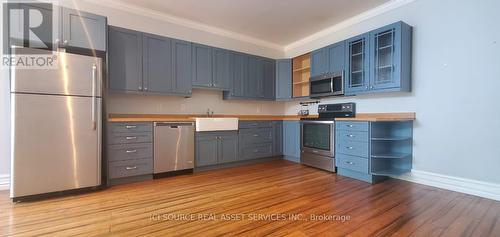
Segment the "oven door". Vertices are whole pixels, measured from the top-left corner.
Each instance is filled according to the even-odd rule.
[[[301,121],[301,151],[304,153],[310,153],[312,154],[330,157],[334,157],[334,128],[335,126],[334,121]]]

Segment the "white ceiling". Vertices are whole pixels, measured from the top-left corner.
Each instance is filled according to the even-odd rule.
[[[391,0],[116,0],[114,1],[129,6],[157,12],[167,15],[242,35],[275,45],[285,46],[366,11]]]

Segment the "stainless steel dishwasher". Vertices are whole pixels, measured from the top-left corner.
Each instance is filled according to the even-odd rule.
[[[191,171],[194,167],[194,137],[195,127],[193,122],[154,122],[154,170],[155,178],[158,178],[164,175],[175,173],[171,171]]]

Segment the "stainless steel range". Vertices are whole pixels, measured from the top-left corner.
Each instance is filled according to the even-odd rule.
[[[340,117],[355,117],[355,103],[343,103],[341,104],[322,104],[318,106],[319,119],[301,119],[301,155],[300,159],[302,164],[333,172],[335,172],[335,123],[334,119]]]

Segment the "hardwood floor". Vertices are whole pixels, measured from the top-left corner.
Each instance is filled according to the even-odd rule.
[[[427,236],[500,236],[500,202],[397,180],[390,180],[376,185],[372,185],[282,160],[252,165],[205,172],[113,187],[103,191],[80,195],[28,203],[12,203],[5,191],[0,192],[0,236],[34,236],[44,235],[51,236],[206,236],[265,236]]]

